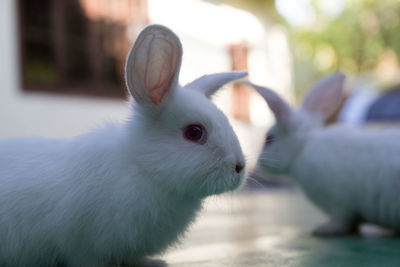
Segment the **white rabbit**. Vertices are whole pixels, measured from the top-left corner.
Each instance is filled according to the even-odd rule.
[[[334,73],[315,84],[304,100],[301,107],[296,111],[291,109],[287,103],[271,90],[254,85],[252,85],[265,99],[276,118],[276,123],[267,134],[266,143],[258,162],[261,168],[273,173],[287,175],[299,184],[309,199],[328,214],[330,221],[320,226],[313,233],[317,235],[332,235],[349,234],[355,232],[360,224],[366,222],[376,224],[396,230],[400,230],[400,129],[368,130],[349,128],[339,125],[323,127],[324,120],[338,107],[342,94],[342,89],[345,78],[343,73]]]
[[[203,76],[183,88],[177,84],[182,55],[181,43],[173,32],[161,25],[151,25],[142,31],[127,57],[126,70],[127,87],[134,98],[132,118],[122,125],[109,125],[99,130],[66,140],[38,138],[16,138],[0,142],[0,266],[54,266],[58,264],[75,267],[105,266],[109,264],[131,264],[148,255],[161,252],[180,237],[201,207],[202,200],[207,196],[233,190],[239,186],[244,178],[244,158],[237,138],[226,118],[207,98],[225,83],[246,76],[246,72],[221,73]]]

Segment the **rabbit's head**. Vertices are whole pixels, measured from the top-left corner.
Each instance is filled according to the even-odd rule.
[[[315,129],[323,126],[324,120],[332,114],[340,103],[345,75],[338,72],[322,79],[314,85],[306,96],[301,106],[298,110],[294,110],[281,98],[273,91],[250,83],[266,101],[271,110],[275,116],[276,122],[267,133],[263,150],[258,162],[260,167],[271,173],[280,174],[286,174],[298,154],[307,143],[311,137],[310,133]]]
[[[203,76],[183,87],[179,86],[178,79],[182,56],[182,47],[179,39],[171,30],[159,25],[151,25],[143,30],[138,37],[128,56],[126,64],[126,82],[129,90],[134,99],[134,113],[129,132],[134,132],[132,144],[134,152],[132,160],[143,175],[143,179],[151,180],[155,185],[182,195],[190,197],[203,197],[235,189],[239,186],[244,177],[245,162],[239,142],[226,117],[209,99],[214,92],[227,82],[246,76],[247,72],[233,72],[214,74]]]

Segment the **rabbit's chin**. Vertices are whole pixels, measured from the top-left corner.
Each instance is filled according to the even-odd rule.
[[[244,174],[243,173],[239,174],[227,175],[222,175],[214,174],[206,177],[202,185],[198,189],[198,197],[203,198],[212,195],[216,195],[224,193],[229,191],[233,191],[239,187],[242,183],[244,179]]]

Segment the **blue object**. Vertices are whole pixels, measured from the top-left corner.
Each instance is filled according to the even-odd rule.
[[[385,93],[376,99],[374,103],[370,107],[367,113],[366,121],[400,121],[400,85],[390,90],[389,92]]]

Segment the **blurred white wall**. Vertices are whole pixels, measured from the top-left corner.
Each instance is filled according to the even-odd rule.
[[[249,46],[249,63],[250,78],[254,81],[277,89],[286,99],[291,99],[291,59],[285,32],[279,27],[267,27],[250,13],[224,5],[218,5],[198,0],[149,0],[149,8],[150,22],[167,25],[180,36],[184,49],[184,55],[180,82],[184,84],[203,74],[230,70],[231,60],[227,50],[229,43],[244,42]],[[0,5],[0,49],[1,53],[0,68],[1,87],[0,92],[0,138],[15,136],[23,136],[36,135],[52,137],[68,137],[80,134],[107,120],[122,120],[127,117],[129,110],[128,104],[124,101],[23,92],[20,87],[17,29],[16,4],[14,0],[1,0]],[[265,130],[272,120],[269,110],[263,100],[256,94],[251,95],[251,124],[238,122],[232,119],[231,94],[230,87],[225,87],[214,99],[218,106],[229,116],[252,166],[262,145]]]

